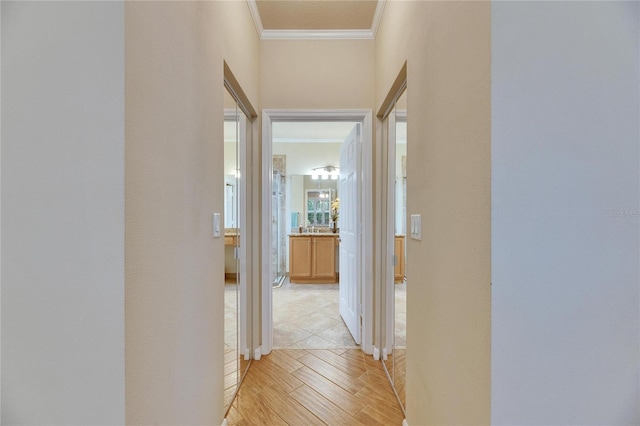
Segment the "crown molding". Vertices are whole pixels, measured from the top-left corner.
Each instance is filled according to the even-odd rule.
[[[257,5],[256,0],[246,0],[258,35],[261,40],[337,40],[350,39],[371,40],[375,38],[382,16],[386,0],[378,0],[375,13],[373,20],[371,29],[357,30],[265,30],[263,26]]]
[[[386,0],[378,0],[378,1],[372,24],[372,29],[371,29],[373,37],[374,38],[376,37],[377,33],[383,13],[386,2]]]
[[[261,40],[327,40],[350,39],[375,39],[372,30],[263,30],[261,36]]]
[[[264,32],[264,28],[261,19],[257,5],[256,0],[247,0],[247,2],[256,30],[258,34],[259,38],[262,38],[262,33]]]

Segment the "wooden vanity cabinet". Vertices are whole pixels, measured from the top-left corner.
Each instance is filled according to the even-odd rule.
[[[299,280],[303,280],[310,279],[312,275],[312,240],[311,236],[290,236],[289,255],[290,281],[293,282]]]
[[[337,283],[336,262],[336,249],[337,235],[293,235],[289,237],[290,244],[289,247],[289,254],[290,282],[295,283]]]

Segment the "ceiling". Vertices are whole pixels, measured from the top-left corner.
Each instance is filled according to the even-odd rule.
[[[345,39],[352,38],[361,39],[374,38],[384,5],[385,0],[247,0],[257,31],[262,39]]]

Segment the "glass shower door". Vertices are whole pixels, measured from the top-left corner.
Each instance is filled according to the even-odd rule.
[[[286,209],[285,202],[285,177],[278,171],[274,171],[272,185],[272,279],[273,287],[281,287],[286,277],[286,226],[285,213]]]

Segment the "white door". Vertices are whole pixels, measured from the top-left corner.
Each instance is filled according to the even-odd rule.
[[[361,186],[359,177],[361,173],[360,167],[361,149],[361,124],[357,124],[342,144],[340,158],[340,216],[339,223],[340,231],[339,282],[339,298],[340,314],[357,344],[361,344],[360,308],[361,304],[360,259],[360,221],[361,215],[360,190]]]

